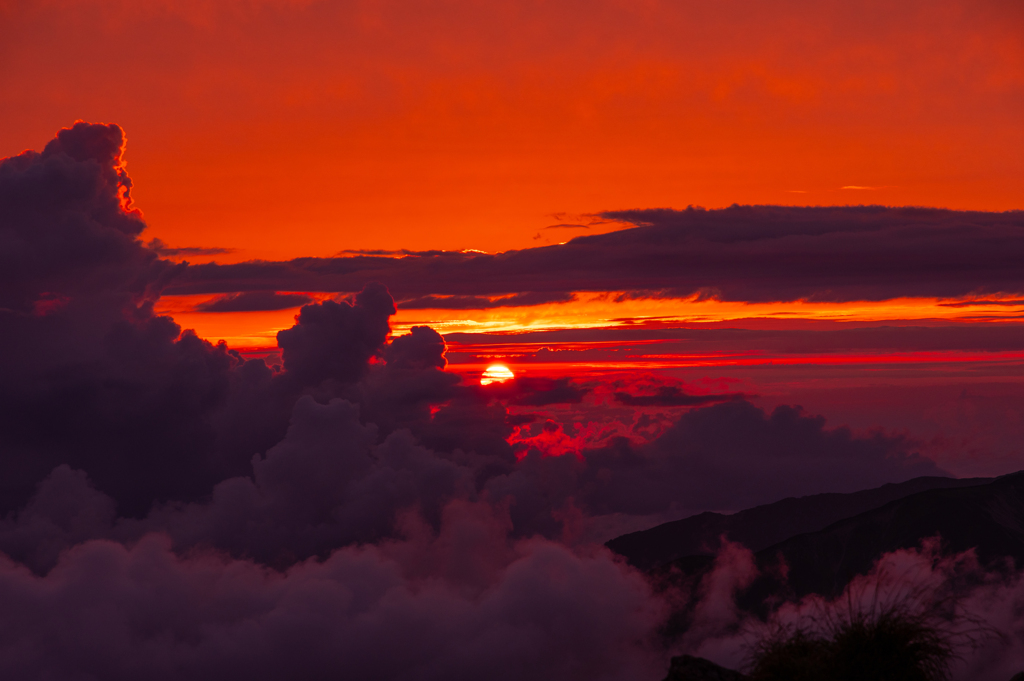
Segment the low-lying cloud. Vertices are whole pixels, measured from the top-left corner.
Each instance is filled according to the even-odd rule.
[[[881,433],[861,435],[789,406],[767,412],[736,395],[691,396],[671,389],[646,397],[622,392],[617,407],[688,406],[651,439],[628,438],[632,423],[559,421],[543,411],[582,403],[595,388],[566,378],[523,378],[496,386],[468,386],[447,369],[445,338],[427,326],[393,337],[388,320],[397,311],[390,289],[369,277],[361,264],[436,263],[439,282],[452,281],[449,256],[344,259],[194,268],[167,262],[138,238],[146,226],[131,204],[121,129],[80,123],[60,133],[45,149],[0,161],[0,356],[7,358],[0,376],[0,604],[0,674],[12,678],[283,678],[483,678],[631,679],[660,677],[668,654],[655,637],[666,607],[641,576],[602,548],[579,540],[604,517],[645,517],[672,509],[739,508],[791,495],[856,489],[941,471],[904,437]],[[278,333],[282,367],[246,358],[223,343],[214,345],[153,312],[155,301],[172,286],[187,290],[231,271],[235,306],[282,296],[258,292],[319,289],[267,286],[267,272],[316,273],[342,277],[358,295],[303,305],[293,326]],[[560,251],[539,249],[547,272],[563,274]],[[1011,218],[985,218],[980,229],[1000,231]],[[459,254],[461,277],[484,262]],[[480,288],[443,295],[491,295]],[[486,262],[500,264],[521,256],[504,254]],[[398,284],[418,296],[428,288]]]
[[[683,599],[692,599],[689,614],[691,624],[681,641],[681,651],[708,658],[732,669],[747,668],[757,640],[774,634],[802,630],[808,636],[830,637],[830,627],[856,616],[869,620],[889,610],[914,616],[937,631],[954,649],[950,678],[967,681],[1005,681],[1024,669],[1024,619],[1024,573],[1014,569],[992,569],[981,566],[972,551],[956,554],[943,553],[938,538],[924,540],[920,546],[881,555],[868,573],[854,578],[834,600],[812,595],[795,602],[784,602],[771,610],[766,621],[745,611],[738,603],[738,596],[751,584],[758,573],[752,553],[739,544],[726,542],[717,556],[712,570]]]

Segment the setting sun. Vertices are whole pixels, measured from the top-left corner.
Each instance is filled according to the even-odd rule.
[[[513,378],[515,374],[507,367],[500,364],[495,364],[489,366],[484,372],[481,378],[481,385],[486,385],[497,382],[504,382]]]
[[[1024,0],[825,1],[409,0],[0,0],[0,104],[0,161],[0,679],[372,678],[387,681],[509,677],[550,681],[819,678],[1024,680]]]

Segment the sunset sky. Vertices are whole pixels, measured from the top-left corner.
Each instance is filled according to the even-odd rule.
[[[115,0],[10,1],[0,5],[0,91],[4,92],[0,153],[6,157],[37,145],[76,119],[117,123],[127,131],[135,199],[150,223],[148,235],[170,245],[233,248],[218,261],[333,255],[347,249],[478,249],[491,252],[551,243],[617,226],[594,216],[605,210],[744,204],[815,205],[884,204],[983,210],[1018,209],[1024,176],[1022,112],[1024,8],[1014,0],[971,2],[620,2],[348,2],[180,0],[132,3]]]
[[[790,496],[853,491],[922,475],[993,476],[1024,470],[1024,3],[1017,1],[584,1],[0,0],[0,354],[7,365],[0,389],[0,536],[0,586],[81,568],[75,557],[106,550],[111,565],[159,558],[186,592],[225,566],[263,602],[278,569],[299,591],[337,567],[359,595],[403,588],[411,612],[452,613],[451,627],[470,639],[479,622],[515,621],[515,565],[549,588],[549,557],[590,587],[559,594],[578,628],[593,618],[577,606],[607,580],[625,600],[603,605],[596,631],[563,643],[615,678],[656,678],[665,657],[621,644],[653,629],[663,606],[635,575],[593,547],[619,534],[703,511],[730,512]],[[434,660],[430,625],[415,635],[425,678],[468,678],[494,667]],[[540,650],[521,670],[562,670],[557,633],[548,631],[549,652],[525,633],[500,654]],[[47,509],[64,497],[86,509],[62,525]],[[480,613],[481,594],[499,594],[494,617]],[[178,668],[210,671],[201,655]],[[576,666],[560,678],[599,678]]]

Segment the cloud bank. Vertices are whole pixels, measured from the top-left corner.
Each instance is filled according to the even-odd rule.
[[[206,264],[190,267],[166,292],[175,294],[214,293],[272,289],[282,291],[358,291],[366,280],[382,281],[398,299],[409,299],[411,307],[441,306],[439,296],[451,296],[460,305],[481,296],[535,296],[538,303],[553,301],[580,291],[624,291],[631,297],[714,297],[731,301],[875,301],[903,297],[955,298],[968,295],[1024,292],[1024,277],[1018,264],[1024,256],[1024,212],[994,213],[876,206],[828,207],[735,206],[718,210],[638,210],[606,212],[602,216],[637,226],[608,234],[581,236],[564,244],[496,254],[443,252],[395,258],[368,256],[329,258],[302,258],[286,262],[253,262],[230,265]]]
[[[696,399],[671,389],[646,399],[623,391],[618,406],[690,405],[655,438],[631,439],[632,422],[571,423],[509,410],[580,404],[593,388],[569,379],[522,379],[493,387],[467,386],[446,369],[444,337],[424,326],[395,338],[388,323],[397,308],[389,288],[354,269],[344,276],[361,281],[353,298],[304,304],[292,327],[279,332],[282,366],[246,359],[224,344],[213,345],[152,310],[162,292],[196,286],[195,272],[245,272],[267,292],[263,275],[291,265],[249,264],[230,270],[194,268],[167,262],[138,238],[146,225],[132,205],[119,127],[78,123],[38,152],[0,161],[0,274],[3,278],[0,392],[0,612],[0,670],[8,677],[116,678],[331,677],[347,672],[362,678],[658,678],[668,652],[655,643],[666,605],[638,574],[604,549],[581,540],[604,517],[645,517],[672,509],[735,508],[822,490],[847,491],[940,471],[904,438],[880,433],[864,437],[788,406],[767,413],[734,394]],[[368,262],[358,258],[319,261],[330,269]],[[521,256],[487,256],[492,264]]]

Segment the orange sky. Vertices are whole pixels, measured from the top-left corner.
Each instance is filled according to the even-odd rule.
[[[1024,207],[1024,5],[1017,1],[930,2],[447,2],[152,2],[53,0],[46,2],[0,2],[0,157],[43,146],[56,130],[78,119],[117,122],[128,132],[128,168],[152,236],[174,245],[238,248],[218,261],[334,254],[344,249],[379,248],[503,250],[566,240],[586,231],[543,227],[588,221],[591,213],[609,209],[742,203],[807,204],[885,203],[996,210]]]

